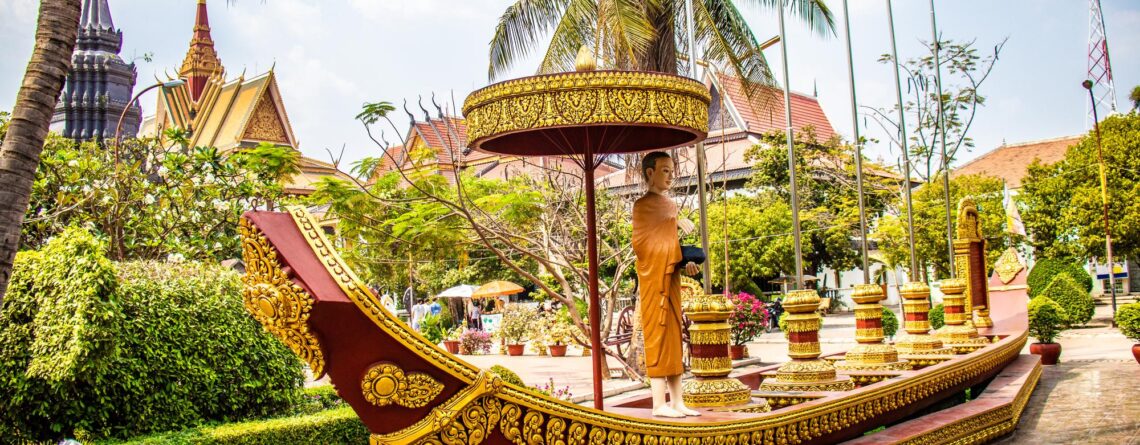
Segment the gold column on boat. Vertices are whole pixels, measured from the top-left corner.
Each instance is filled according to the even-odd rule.
[[[855,312],[856,324],[856,340],[859,344],[847,352],[844,360],[835,364],[836,368],[843,370],[909,370],[912,366],[905,360],[899,360],[898,353],[892,345],[883,342],[884,336],[882,320],[882,313],[883,307],[880,303],[885,297],[880,286],[875,284],[859,284],[854,287],[852,298],[856,304]]]
[[[935,335],[948,347],[952,348],[955,353],[960,354],[972,352],[983,347],[989,343],[988,339],[979,336],[977,331],[970,321],[971,315],[966,308],[966,280],[962,278],[953,278],[941,280],[941,289],[944,295],[943,300],[945,325],[936,331]]]
[[[907,334],[901,337],[895,344],[896,351],[903,357],[915,361],[910,355],[941,355],[952,354],[952,350],[943,346],[942,341],[929,333],[930,327],[929,315],[930,305],[929,298],[931,289],[923,282],[908,282],[901,287],[900,294],[903,299],[904,315],[903,327]],[[916,358],[921,361],[922,357]]]
[[[854,388],[854,383],[848,376],[837,376],[835,367],[827,361],[819,358],[820,350],[818,334],[822,324],[822,318],[816,311],[819,305],[820,298],[814,289],[789,291],[783,304],[787,314],[786,322],[788,330],[789,347],[788,355],[793,359],[779,368],[775,379],[765,380],[760,385],[760,391],[846,391]]]
[[[733,305],[727,297],[717,294],[697,294],[683,300],[682,305],[683,311],[692,323],[689,328],[691,373],[697,378],[684,381],[682,389],[684,404],[694,407],[720,407],[746,404],[751,401],[751,389],[735,378],[728,377],[732,370],[728,349],[731,336],[731,329],[727,322],[733,310]],[[758,400],[762,413],[771,409],[763,398]]]

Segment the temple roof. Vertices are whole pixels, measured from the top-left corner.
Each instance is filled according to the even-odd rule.
[[[785,123],[783,97],[781,89],[770,87],[763,87],[758,91],[758,95],[750,100],[740,79],[733,75],[717,72],[707,80],[713,90],[722,92],[731,117],[726,129],[737,128],[751,134],[763,134],[775,131],[784,131]],[[813,127],[818,140],[825,140],[837,135],[815,97],[793,92],[790,95],[793,126],[798,132],[809,126]],[[720,118],[710,113],[710,127],[714,127],[720,123],[712,120]]]
[[[1051,164],[1063,159],[1068,149],[1078,143],[1082,135],[1076,135],[1036,141],[1025,142],[1000,146],[964,164],[953,170],[952,177],[975,174],[979,174],[999,178],[1005,181],[1009,188],[1016,189],[1021,187],[1023,179],[1026,175],[1028,166],[1035,160],[1039,160],[1044,164]]]
[[[191,131],[191,146],[210,146],[226,151],[267,142],[298,148],[298,144],[283,105],[274,72],[270,71],[248,80],[241,76],[224,84],[219,77],[213,77],[203,90],[201,99],[196,103],[190,99],[188,85],[160,89],[159,101],[160,121],[166,121],[155,133],[167,128],[177,127]]]

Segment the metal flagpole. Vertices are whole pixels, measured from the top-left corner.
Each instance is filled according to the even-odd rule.
[[[709,252],[709,243],[707,219],[707,189],[706,185],[707,163],[705,149],[703,142],[698,142],[695,146],[697,165],[697,182],[699,209],[699,229],[702,248],[705,253]],[[698,63],[695,38],[694,19],[695,11],[691,0],[686,0],[686,24],[689,47],[690,75],[694,80],[700,81],[698,74]],[[711,293],[711,261],[705,261],[702,265],[702,274],[705,294]]]
[[[940,63],[940,43],[936,26],[934,0],[930,0],[930,12],[934,49],[934,61],[936,73],[936,82],[938,98],[938,120],[941,150],[943,166],[943,177],[945,208],[947,227],[947,240],[949,273],[951,278],[956,278],[956,273],[954,262],[953,239],[953,223],[951,214],[950,191],[950,161],[947,157],[945,137],[945,122]]]
[[[784,19],[784,9],[782,2],[779,11],[779,30],[781,47],[784,103],[784,110],[785,114],[790,184],[790,196],[794,243],[794,256],[795,280],[791,290],[800,289],[803,282],[803,271],[801,245],[801,235],[799,213],[798,193],[795,167],[796,163],[791,113],[788,59]]]
[[[907,141],[904,104],[901,93],[901,86],[894,25],[891,0],[886,0],[887,7],[892,56],[894,63],[894,74],[898,112],[900,135],[900,146],[903,157],[903,168],[904,184],[903,188],[907,215],[908,237],[908,242],[910,261],[910,281],[918,281],[917,259],[915,251],[913,211],[912,210],[910,162]]]
[[[864,284],[870,284],[870,278],[867,239],[867,226],[864,201],[864,195],[862,163],[862,144],[859,131],[856,94],[853,67],[849,13],[847,0],[843,0],[842,5],[844,14],[845,30],[845,41],[846,45],[853,127],[855,150],[855,156],[858,202],[858,207],[860,226],[860,241]]]
[[[1108,274],[1108,281],[1111,294],[1113,316],[1111,326],[1116,327],[1115,319],[1117,307],[1117,296],[1115,283],[1113,251],[1109,213],[1106,170],[1101,142],[1096,106],[1096,99],[1092,92],[1093,82],[1088,79],[1081,84],[1089,93],[1092,109],[1097,148],[1104,223],[1106,240],[1106,255]]]

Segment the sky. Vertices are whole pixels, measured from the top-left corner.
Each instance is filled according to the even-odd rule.
[[[418,95],[460,105],[469,92],[487,85],[488,44],[499,16],[513,0],[243,0],[232,2],[210,0],[209,16],[215,47],[230,78],[245,72],[248,78],[275,67],[287,112],[305,155],[325,160],[339,154],[343,171],[353,160],[381,154],[354,118],[365,101],[416,102]],[[958,153],[957,166],[1002,144],[1062,137],[1086,132],[1087,93],[1079,85],[1087,76],[1088,2],[1079,0],[937,0],[938,28],[944,39],[974,42],[982,54],[990,53],[995,44],[1009,37],[995,68],[979,93],[987,98],[969,133],[978,147]],[[178,71],[191,37],[196,2],[188,0],[110,0],[114,22],[124,35],[123,59],[137,63],[139,89]],[[841,1],[829,0],[836,17],[836,36],[821,37],[796,20],[787,21],[790,82],[792,90],[815,93],[835,129],[849,139],[853,131]],[[860,107],[891,108],[896,101],[891,66],[876,61],[890,50],[885,0],[851,0],[850,6],[857,100]],[[11,110],[32,48],[38,3],[31,0],[0,0],[0,110]],[[1129,109],[1128,93],[1140,79],[1140,1],[1102,0],[1119,109]],[[929,1],[895,0],[894,15],[900,60],[920,56],[931,37]],[[778,34],[776,12],[741,0],[736,1],[760,42]],[[866,146],[869,157],[894,164],[899,154],[874,122],[859,116],[862,134],[880,141]],[[537,56],[519,63],[505,78],[529,75],[537,68]],[[778,78],[782,64],[779,45],[767,49],[766,56]],[[145,115],[153,114],[155,97],[150,92],[141,99]],[[382,126],[389,141],[396,141],[394,129]],[[406,118],[398,119],[399,132],[406,133]]]

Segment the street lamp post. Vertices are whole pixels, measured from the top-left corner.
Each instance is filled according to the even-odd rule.
[[[119,146],[121,142],[121,132],[125,117],[131,106],[145,93],[156,88],[173,88],[185,84],[185,80],[181,79],[175,79],[170,81],[157,83],[151,85],[135,94],[125,106],[121,113],[116,126],[114,140],[114,152],[115,164],[119,163]]]
[[[1111,294],[1112,308],[1113,315],[1112,320],[1112,326],[1116,326],[1115,319],[1117,304],[1117,298],[1113,266],[1114,262],[1113,256],[1107,187],[1106,169],[1101,142],[1096,102],[1092,90],[1093,84],[1092,80],[1085,80],[1081,85],[1088,91],[1093,114],[1099,169],[1100,183],[1106,242],[1106,257],[1108,272],[1108,282]]]

